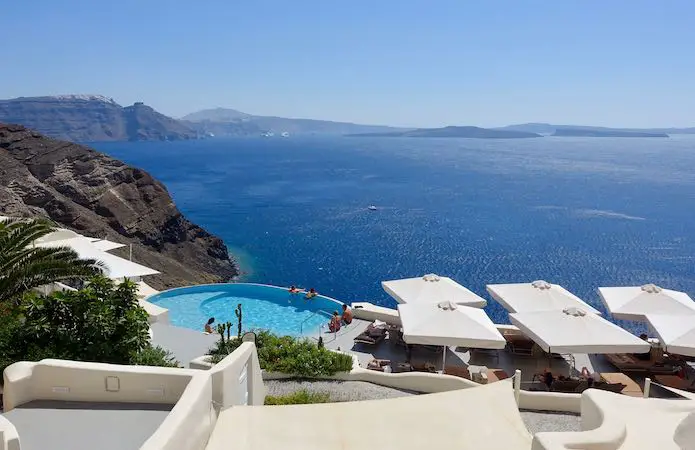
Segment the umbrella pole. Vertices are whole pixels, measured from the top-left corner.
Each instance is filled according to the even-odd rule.
[[[442,374],[446,373],[445,372],[446,362],[446,358],[447,348],[445,345],[443,348],[443,357]]]

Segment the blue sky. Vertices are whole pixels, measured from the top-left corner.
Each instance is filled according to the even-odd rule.
[[[492,126],[530,121],[634,127],[695,125],[695,3],[689,0],[637,1],[618,0],[400,1],[275,1],[83,0],[28,0],[4,3],[0,17],[4,57],[0,74],[0,98],[65,93],[96,93],[110,96],[123,105],[142,100],[164,113],[177,117],[204,108],[223,106],[257,114],[315,118],[410,126],[469,125]]]

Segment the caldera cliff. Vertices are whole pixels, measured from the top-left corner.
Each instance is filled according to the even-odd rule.
[[[161,275],[147,277],[147,282],[159,289],[189,284],[225,281],[237,275],[238,270],[222,240],[187,220],[176,207],[165,186],[146,172],[84,146],[52,139],[18,125],[0,124],[0,216],[48,217],[62,226],[90,236],[110,239],[122,243],[133,244],[133,260],[159,271]],[[115,252],[127,257],[128,249],[120,249]]]

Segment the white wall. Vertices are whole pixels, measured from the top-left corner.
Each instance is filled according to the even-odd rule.
[[[19,362],[11,365],[4,371],[4,409],[9,410],[33,400],[55,400],[129,403],[136,402],[174,404],[178,401],[196,371],[189,369],[137,366],[131,366],[46,359],[39,362]]]
[[[20,450],[20,443],[17,431],[13,424],[9,422],[6,418],[0,415],[0,450]]]
[[[266,391],[263,382],[262,374],[256,348],[253,343],[247,342],[242,344],[233,352],[209,370],[212,381],[212,399],[220,409],[241,405],[264,405]]]
[[[142,446],[140,450],[200,450],[204,449],[215,425],[217,416],[212,400],[212,380],[209,373],[200,372],[191,379],[185,391],[170,413],[154,433]]]
[[[567,393],[526,391],[522,390],[519,397],[519,407],[522,409],[541,411],[581,413],[581,394]]]

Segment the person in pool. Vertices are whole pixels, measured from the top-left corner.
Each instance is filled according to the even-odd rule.
[[[214,317],[210,317],[207,322],[204,326],[204,333],[207,334],[211,334],[213,333],[212,324],[214,323],[215,319]]]
[[[314,288],[310,288],[309,292],[306,293],[305,298],[306,299],[310,299],[317,296],[318,295]]]
[[[341,318],[342,322],[346,325],[348,325],[352,322],[353,318],[353,314],[350,308],[345,304],[344,303],[342,307],[343,311]]]
[[[334,311],[330,321],[329,324],[329,331],[333,333],[334,333],[340,330],[341,326],[341,322],[340,317],[338,313],[338,311]]]
[[[298,288],[294,285],[293,285],[288,289],[289,293],[293,294],[297,294],[301,292],[301,289]]]

